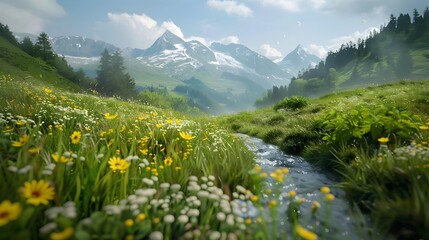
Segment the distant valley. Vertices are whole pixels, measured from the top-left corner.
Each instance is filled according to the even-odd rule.
[[[309,53],[300,45],[280,61],[276,63],[264,56],[253,51],[244,45],[231,43],[227,45],[214,42],[209,47],[197,41],[185,41],[167,30],[163,35],[156,40],[151,47],[144,49],[127,48],[121,49],[109,43],[79,36],[66,36],[51,38],[52,47],[57,54],[64,56],[68,63],[75,69],[81,69],[90,76],[95,77],[101,52],[106,48],[110,53],[119,49],[124,57],[127,70],[136,81],[136,86],[140,89],[166,89],[188,97],[194,101],[202,108],[213,114],[251,109],[256,99],[262,95],[268,89],[274,86],[287,85],[292,77],[297,75],[300,70],[315,65],[322,60]],[[33,35],[22,33],[15,33],[19,42],[25,37],[30,37],[34,42],[37,37]]]

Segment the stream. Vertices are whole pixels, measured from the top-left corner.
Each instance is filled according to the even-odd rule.
[[[284,154],[278,147],[265,143],[260,139],[241,134],[237,135],[246,142],[249,149],[255,153],[257,163],[262,169],[262,171],[269,173],[280,167],[287,167],[289,171],[281,188],[282,193],[279,198],[278,217],[278,230],[288,231],[285,226],[289,225],[286,214],[288,203],[288,192],[294,189],[297,193],[297,197],[303,197],[307,200],[301,204],[301,212],[303,213],[302,224],[306,223],[306,220],[311,219],[310,206],[314,200],[318,201],[322,206],[319,210],[317,221],[321,224],[327,223],[327,227],[324,229],[325,233],[317,232],[319,236],[326,235],[319,239],[369,239],[363,236],[363,230],[356,227],[361,220],[357,221],[353,214],[350,204],[346,201],[344,192],[340,189],[331,187],[338,183],[338,176],[326,173],[326,171],[322,171],[299,157]],[[319,190],[322,186],[327,186],[331,188],[331,193],[335,195],[335,199],[330,204],[330,214],[329,219],[325,221],[327,216],[325,207],[324,196]],[[267,180],[268,188],[273,188],[274,180],[268,176]],[[314,219],[308,223],[315,223]]]

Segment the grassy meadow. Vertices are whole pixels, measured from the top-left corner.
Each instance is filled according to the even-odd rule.
[[[325,231],[325,226],[318,223],[319,208],[328,208],[334,198],[327,187],[318,193],[325,197],[322,203],[314,202],[310,207],[296,190],[280,197],[280,188],[287,179],[288,168],[278,169],[272,172],[264,172],[255,163],[255,156],[237,136],[208,120],[185,117],[178,113],[131,101],[100,97],[96,91],[84,92],[58,75],[56,71],[42,62],[27,55],[0,39],[0,47],[4,50],[0,59],[0,182],[0,239],[239,239],[317,239],[317,234]],[[289,224],[283,229],[277,229],[277,208],[280,203],[279,199],[286,199],[290,210]],[[302,217],[299,210],[302,204],[312,208],[311,216]],[[276,184],[269,189],[265,189],[264,182],[265,178],[272,178]]]
[[[429,206],[427,202],[429,198],[427,187],[429,183],[428,147],[429,127],[429,80],[422,81],[405,81],[330,94],[316,99],[307,100],[307,104],[301,108],[295,109],[285,107],[280,109],[267,108],[218,118],[219,124],[228,126],[234,131],[258,137],[269,143],[277,145],[287,153],[301,155],[307,160],[328,171],[337,172],[342,179],[338,186],[345,190],[350,201],[370,216],[380,232],[402,239],[424,239],[429,238],[427,230],[429,226]]]

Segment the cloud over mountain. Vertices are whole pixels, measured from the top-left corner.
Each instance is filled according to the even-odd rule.
[[[165,21],[160,24],[155,20],[144,14],[132,14],[123,12],[125,13],[109,13],[107,14],[109,21],[100,25],[101,35],[111,38],[113,43],[122,47],[128,47],[147,48],[159,37],[167,30],[182,38],[184,37],[182,30],[172,21]]]
[[[273,59],[279,58],[282,57],[282,53],[273,47],[268,44],[264,44],[260,46],[260,53],[268,58]]]

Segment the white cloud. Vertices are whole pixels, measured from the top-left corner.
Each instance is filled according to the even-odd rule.
[[[45,25],[55,18],[65,15],[65,12],[61,5],[58,4],[56,0],[40,0],[36,1],[32,0],[3,0],[0,4],[0,21],[4,24],[8,25],[11,30],[17,32],[24,32],[36,34],[40,33],[44,29]]]
[[[252,15],[253,13],[252,9],[251,9],[242,3],[238,5],[237,1],[231,0],[207,0],[207,5],[212,8],[223,11],[230,15],[236,15],[244,17],[248,17]]]
[[[184,39],[184,35],[180,28],[171,21],[165,21],[167,22],[163,22],[163,24],[161,26],[162,29],[170,30],[169,31],[183,39]]]
[[[160,24],[155,20],[144,14],[114,13],[108,13],[107,15],[109,20],[107,23],[103,23],[98,26],[98,37],[102,39],[109,39],[110,42],[120,47],[149,48],[153,44],[155,40],[161,36],[167,29],[184,40],[184,35],[180,27],[178,27],[173,21],[165,21]]]
[[[194,36],[192,36],[187,38],[186,37],[185,41],[197,41],[205,45],[206,46],[210,46],[211,43],[212,42],[202,37]]]
[[[300,1],[298,0],[262,0],[261,3],[265,6],[271,6],[276,7],[289,12],[297,12],[301,11],[301,8],[299,4]]]
[[[388,0],[390,1],[382,0],[332,0],[328,1],[322,0],[311,0],[314,1],[319,2],[317,9],[327,12],[335,12],[349,14],[355,14],[386,15],[392,13],[406,13],[403,11],[412,11],[414,8],[419,9],[424,9],[427,5],[427,1],[415,0]]]
[[[282,53],[276,49],[272,47],[268,44],[264,44],[262,45],[261,45],[259,49],[260,49],[260,53],[268,58],[273,59],[279,58],[282,57]]]
[[[308,51],[317,56],[320,58],[322,58],[326,57],[326,56],[328,52],[324,46],[322,46],[314,44],[310,44],[308,48]]]
[[[337,37],[329,40],[327,42],[324,46],[316,44],[310,44],[309,47],[309,51],[314,54],[322,58],[326,57],[327,53],[330,51],[334,51],[338,50],[341,46],[342,44],[346,44],[350,42],[355,43],[357,43],[358,39],[365,39],[374,31],[379,32],[379,28],[374,27],[370,27],[362,31],[357,31],[349,35]]]
[[[373,31],[379,32],[379,28],[374,27],[370,27],[362,31],[355,31],[353,34],[345,36],[342,36],[329,40],[329,44],[328,46],[329,50],[337,50],[342,44],[346,44],[349,42],[357,43],[358,39],[364,39],[370,35]]]
[[[229,36],[224,38],[223,38],[216,42],[218,42],[226,45],[232,43],[238,44],[237,43],[239,42],[239,38],[236,36]]]

